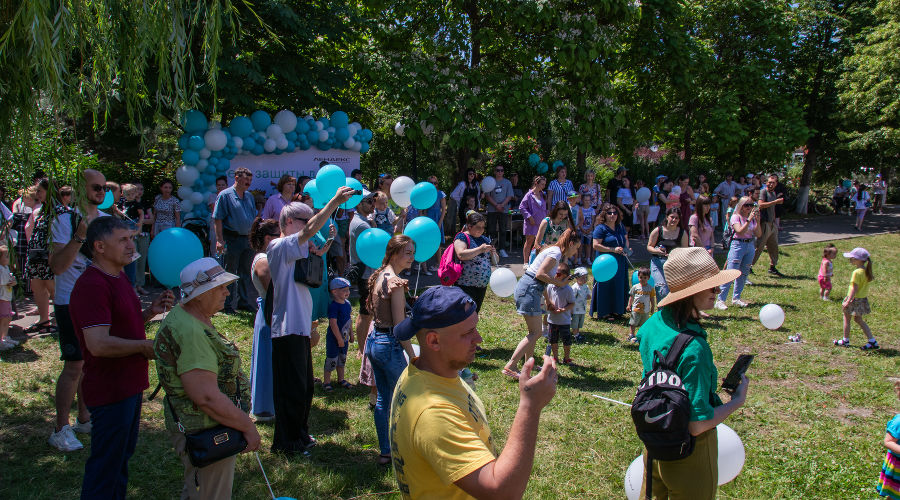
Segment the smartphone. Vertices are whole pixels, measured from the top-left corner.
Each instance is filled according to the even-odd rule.
[[[738,358],[727,375],[722,381],[722,390],[732,395],[740,383],[742,377],[749,367],[755,356],[750,354],[741,354]]]
[[[355,190],[351,193],[354,195],[363,195],[362,190]]]

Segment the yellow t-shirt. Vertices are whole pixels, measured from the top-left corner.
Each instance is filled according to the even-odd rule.
[[[868,289],[869,281],[866,276],[865,269],[861,268],[858,268],[853,271],[850,284],[848,288],[848,295],[851,293],[853,285],[857,285],[857,291],[853,298],[866,298]]]
[[[400,376],[392,399],[390,422],[390,439],[394,470],[402,496],[411,499],[467,499],[471,497],[453,483],[496,459],[496,454],[482,403],[469,386],[458,377],[451,379],[415,368],[416,358]]]

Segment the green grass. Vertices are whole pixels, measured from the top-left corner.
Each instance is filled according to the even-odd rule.
[[[835,242],[841,252],[860,245],[872,251],[876,280],[869,289],[873,313],[867,319],[884,348],[874,353],[834,347],[830,341],[841,334],[840,306],[851,270],[845,258],[835,261],[834,303],[818,301],[815,277],[824,243],[783,247],[779,268],[789,277],[777,281],[758,271],[743,296],[756,304],[745,310],[731,308],[705,322],[716,361],[722,376],[740,352],[755,352],[747,404],[726,421],[742,437],[747,455],[745,467],[736,480],[720,489],[719,498],[871,498],[884,451],[882,443],[885,423],[899,407],[885,376],[898,374],[897,307],[900,302],[900,236],[893,234]],[[641,451],[627,408],[590,397],[598,394],[625,401],[631,400],[641,372],[637,348],[623,342],[628,327],[589,320],[586,328],[590,342],[572,347],[580,367],[562,367],[557,395],[542,415],[535,465],[526,498],[624,498],[623,479],[627,466]],[[45,443],[53,423],[53,388],[61,366],[55,339],[47,336],[3,354],[0,370],[0,499],[77,498],[87,450],[61,455]],[[377,441],[364,387],[325,395],[317,387],[310,429],[321,443],[309,460],[280,458],[265,452],[261,455],[277,495],[310,498],[372,497],[396,489],[391,470],[376,466]],[[486,342],[471,368],[482,377],[477,385],[498,445],[504,444],[518,401],[516,386],[499,372],[525,330],[524,321],[515,314],[512,299],[499,299],[489,292],[479,325]],[[179,495],[182,471],[164,431],[160,401],[145,403],[140,439],[130,467],[129,496],[133,498],[174,498]],[[234,498],[265,498],[268,493],[252,455],[239,457],[234,485]],[[251,345],[250,316],[216,317],[215,324],[241,347],[246,367]],[[759,304],[778,302],[786,311],[786,324],[778,331],[765,331],[757,319]],[[315,371],[320,376],[325,346],[315,348]],[[354,382],[360,362],[351,354],[347,371]],[[272,426],[260,425],[265,450],[271,442]],[[855,347],[862,344],[863,334],[855,327],[851,335]],[[787,344],[787,336],[800,332],[803,344]],[[151,370],[151,386],[155,386],[155,370]]]

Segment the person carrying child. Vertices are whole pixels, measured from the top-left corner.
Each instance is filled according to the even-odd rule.
[[[637,342],[636,332],[640,326],[644,324],[654,312],[656,307],[656,294],[655,287],[649,285],[650,271],[649,267],[642,267],[637,271],[639,282],[632,286],[629,292],[630,297],[626,310],[631,311],[631,317],[629,321],[630,329],[630,335],[627,340],[631,342]]]
[[[896,414],[888,423],[886,427],[886,434],[884,438],[884,445],[888,450],[884,459],[876,488],[880,496],[896,500],[900,500],[900,441],[900,414]],[[898,398],[900,398],[900,379],[894,379],[894,390]]]
[[[584,324],[584,319],[587,312],[587,305],[591,295],[591,287],[587,284],[588,278],[588,270],[584,267],[579,267],[574,270],[574,274],[576,283],[572,288],[575,294],[571,328],[573,337],[575,342],[583,342],[584,338],[580,331]]]
[[[830,292],[832,288],[831,278],[833,275],[833,260],[837,255],[837,250],[834,244],[828,244],[823,251],[823,257],[821,261],[817,279],[820,286],[820,298],[824,301],[830,301]]]
[[[573,364],[569,354],[572,341],[571,329],[572,317],[572,311],[575,305],[575,292],[567,283],[562,286],[551,284],[547,286],[545,293],[545,301],[548,310],[547,321],[549,325],[549,341],[552,353],[553,359],[558,362],[558,344],[561,337],[563,341],[564,351],[564,364]],[[566,280],[569,276],[569,266],[563,262],[557,267],[556,280]]]
[[[0,245],[0,351],[11,349],[19,345],[19,342],[7,336],[11,320],[13,316],[12,304],[13,296],[13,288],[16,284],[16,280],[9,268],[9,248],[5,245]]]
[[[348,299],[350,292],[350,283],[346,278],[338,277],[330,280],[329,287],[332,299],[328,307],[329,326],[326,341],[326,358],[323,373],[323,390],[330,393],[333,389],[331,382],[331,372],[336,369],[338,378],[337,385],[349,390],[353,385],[346,381],[344,369],[346,361],[351,330],[351,318],[352,308]]]
[[[880,349],[880,346],[862,316],[871,313],[867,297],[869,283],[874,280],[870,255],[866,249],[859,247],[843,254],[857,268],[853,271],[847,295],[842,303],[843,313],[843,338],[834,340],[834,345],[846,347],[850,345],[849,335],[851,317],[858,323],[869,340],[862,346],[862,350]]]

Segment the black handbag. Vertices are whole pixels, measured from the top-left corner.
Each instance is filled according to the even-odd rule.
[[[202,468],[218,461],[238,454],[245,450],[248,444],[241,431],[221,424],[195,433],[187,434],[179,419],[167,395],[165,398],[177,427],[185,436],[185,446],[190,462],[194,467]],[[240,383],[238,378],[237,385],[238,404],[240,404]]]
[[[323,257],[310,252],[307,258],[295,261],[294,278],[295,282],[306,285],[307,287],[314,288],[320,287],[323,283],[324,265],[324,261]]]

